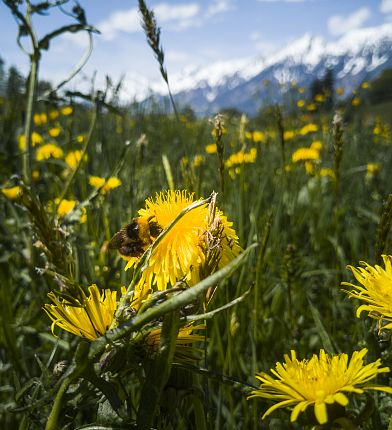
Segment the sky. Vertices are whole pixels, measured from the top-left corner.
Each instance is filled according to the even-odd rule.
[[[390,22],[392,33],[392,0],[176,0],[146,0],[148,7],[154,9],[161,32],[161,40],[165,55],[165,64],[170,76],[189,66],[204,66],[214,62],[254,56],[267,56],[286,46],[306,33],[322,37],[328,41],[335,41],[352,29],[377,26]],[[94,37],[94,50],[79,79],[88,83],[95,72],[98,85],[108,74],[114,81],[124,77],[130,92],[135,91],[141,85],[161,79],[157,63],[141,29],[136,0],[80,0],[80,4],[85,10],[88,22],[102,32]],[[53,41],[49,51],[43,53],[39,78],[57,82],[61,81],[80,60],[88,46],[88,36],[82,33],[64,35]],[[16,44],[17,25],[6,6],[0,2],[0,54],[7,66],[15,65],[24,73],[28,72],[29,60]],[[37,17],[34,22],[37,33],[40,37],[60,26],[71,23],[73,19],[54,9],[49,15]],[[70,10],[74,2],[64,8]]]

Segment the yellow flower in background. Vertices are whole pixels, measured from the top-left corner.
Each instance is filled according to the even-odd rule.
[[[47,117],[46,113],[35,113],[33,117],[33,121],[36,126],[40,126],[46,124],[47,122]]]
[[[365,81],[365,82],[362,83],[361,86],[362,89],[369,89],[370,87],[369,83]]]
[[[318,127],[317,124],[311,123],[309,123],[301,128],[299,132],[302,135],[306,135],[310,133],[313,133],[318,131]]]
[[[65,106],[60,109],[61,114],[64,116],[68,116],[72,114],[73,110],[74,109],[70,106]]]
[[[179,280],[184,278],[189,285],[195,285],[200,279],[200,272],[206,262],[206,254],[211,251],[217,252],[217,267],[221,268],[228,264],[241,250],[238,244],[238,238],[230,223],[220,210],[216,210],[214,221],[209,225],[209,208],[207,204],[193,210],[182,217],[166,235],[152,253],[148,263],[148,267],[143,271],[141,282],[152,287],[156,286],[158,290],[164,290],[173,286]],[[145,208],[138,211],[139,219],[144,222],[156,222],[163,230],[187,207],[194,201],[194,195],[187,192],[170,190],[156,194],[155,198],[147,198]],[[132,257],[128,263],[126,269],[133,266],[139,259]]]
[[[22,192],[22,188],[19,186],[13,186],[15,187],[2,188],[1,191],[4,196],[9,200],[14,200],[21,196]]]
[[[71,151],[66,155],[65,160],[66,164],[72,169],[76,168],[82,156],[82,152],[84,151],[78,150],[73,150],[75,151]],[[88,159],[87,153],[84,157],[84,161],[87,161]]]
[[[249,163],[254,163],[257,157],[257,148],[251,148],[248,152],[240,151],[231,155],[225,162],[225,167],[229,168],[235,165]]]
[[[322,94],[316,94],[314,98],[315,101],[319,103],[320,103],[324,102],[325,98],[326,97]]]
[[[343,285],[355,288],[349,291],[345,290],[349,298],[356,298],[365,303],[358,307],[356,313],[358,319],[362,312],[366,311],[369,317],[378,320],[379,332],[383,329],[392,329],[392,256],[382,255],[385,269],[378,265],[372,266],[365,262],[359,262],[365,267],[360,267],[346,266],[351,271],[356,279],[362,286],[347,282],[342,282]],[[387,321],[387,324],[383,326],[383,321]]]
[[[338,87],[336,90],[337,95],[340,96],[344,94],[344,89],[342,87]]]
[[[284,137],[283,135],[284,141],[288,141],[294,138],[296,134],[295,131],[291,130],[288,130],[284,131]]]
[[[61,129],[58,127],[54,127],[48,130],[49,137],[50,136],[54,138],[59,136],[61,132]]]
[[[380,171],[381,165],[380,163],[368,163],[367,166],[366,177],[367,179],[371,179],[373,177]]]
[[[315,165],[313,161],[305,161],[304,166],[305,166],[305,170],[308,175],[313,175],[315,172]]]
[[[305,104],[305,100],[301,99],[297,101],[297,106],[300,108],[304,107],[306,103]]]
[[[323,145],[321,141],[317,140],[318,141],[313,141],[311,144],[310,148],[320,152],[323,148]]]
[[[331,177],[332,179],[336,179],[334,170],[330,168],[321,168],[319,172],[319,175],[322,177]]]
[[[62,199],[61,202],[60,202],[59,198],[55,199],[55,204],[58,205],[57,208],[57,214],[59,218],[62,218],[72,211],[79,202],[76,200],[72,200]],[[87,220],[87,216],[86,209],[84,206],[82,209],[82,213],[80,219],[80,223],[85,223]]]
[[[35,132],[32,132],[31,137],[31,143],[33,147],[42,143],[43,142],[43,138],[42,137],[39,133]],[[22,151],[26,150],[26,144],[25,135],[20,135],[18,138],[18,146],[20,151]]]
[[[85,142],[86,137],[83,135],[78,135],[76,138],[77,143],[80,143],[81,144]]]
[[[77,336],[90,340],[94,340],[104,335],[111,325],[113,321],[115,312],[117,308],[117,292],[106,289],[101,293],[96,285],[94,284],[88,288],[89,292],[89,297],[85,296],[78,307],[73,306],[65,300],[58,299],[52,291],[48,296],[54,304],[45,304],[44,309],[53,322],[52,325],[52,332],[54,332],[55,325]]]
[[[307,110],[312,112],[313,111],[317,110],[317,105],[314,103],[309,103],[307,106]]]
[[[121,186],[122,183],[120,179],[116,177],[111,177],[107,179],[101,177],[95,176],[90,176],[89,180],[89,184],[95,188],[97,189],[100,188],[102,193],[105,193],[120,186]]]
[[[319,151],[318,151],[314,149],[305,147],[301,147],[296,150],[292,155],[292,162],[294,163],[302,161],[317,160],[321,157],[320,156]]]
[[[195,155],[192,160],[192,167],[196,168],[200,167],[204,160],[204,157],[201,155]]]
[[[247,138],[251,140],[256,143],[259,142],[263,142],[265,139],[265,134],[261,131],[253,130],[255,131],[246,131],[245,136]]]
[[[34,181],[38,181],[40,178],[40,172],[37,170],[33,170],[32,173],[32,178]]]
[[[298,90],[298,91],[300,94],[304,94],[305,92],[305,88],[304,87],[300,87]]]
[[[365,366],[363,359],[368,351],[365,347],[360,351],[354,351],[350,360],[347,354],[328,355],[322,348],[318,356],[314,354],[311,359],[298,360],[295,351],[291,350],[291,356],[284,355],[285,363],[277,362],[275,368],[270,370],[276,379],[263,371],[255,376],[261,381],[260,388],[251,392],[248,398],[260,397],[277,402],[265,412],[262,418],[263,419],[279,408],[292,408],[290,422],[296,421],[300,413],[305,412],[309,406],[313,406],[315,416],[319,424],[324,424],[328,422],[328,406],[337,403],[343,407],[350,403],[346,393],[354,393],[361,394],[366,390],[370,389],[382,391],[392,394],[392,388],[367,383],[379,374],[389,372],[389,367],[381,367],[380,359]]]
[[[63,157],[64,154],[62,149],[56,145],[54,144],[45,144],[37,149],[36,154],[36,159],[37,161],[41,161],[46,160],[50,158],[54,158],[58,159]]]
[[[209,154],[212,154],[217,153],[217,146],[214,142],[214,144],[210,144],[205,146],[205,152]]]
[[[197,325],[189,324],[180,328],[176,341],[176,347],[174,355],[174,361],[176,362],[192,364],[202,358],[203,350],[191,346],[192,343],[200,342],[204,342],[206,336],[199,334],[193,332],[206,329],[204,324]],[[158,351],[161,337],[161,329],[159,328],[151,331],[147,334],[144,340],[147,351],[152,355]]]
[[[356,96],[352,99],[351,104],[351,105],[355,107],[360,105],[361,101],[359,97],[357,96]]]
[[[49,118],[52,120],[54,120],[58,118],[59,114],[59,112],[55,110],[53,110],[49,112]]]

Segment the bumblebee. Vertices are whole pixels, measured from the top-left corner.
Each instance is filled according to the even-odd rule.
[[[163,228],[155,221],[152,221],[153,217],[149,218],[150,219],[133,218],[131,222],[115,234],[109,242],[109,248],[118,250],[121,255],[125,257],[135,257],[139,258],[160,234]]]

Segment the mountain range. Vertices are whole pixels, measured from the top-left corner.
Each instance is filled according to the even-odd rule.
[[[283,49],[269,56],[249,58],[235,59],[229,61],[212,63],[206,67],[188,67],[178,74],[170,76],[170,84],[174,98],[179,106],[189,106],[199,115],[210,114],[226,108],[235,108],[253,115],[264,104],[281,99],[294,80],[300,86],[307,88],[315,78],[323,78],[328,69],[332,69],[335,85],[344,89],[347,95],[364,81],[370,81],[378,76],[384,69],[392,67],[392,24],[388,23],[377,27],[352,30],[335,42],[327,42],[320,37],[306,34]],[[150,87],[150,96],[163,101],[167,94],[167,89],[163,83],[153,83]]]

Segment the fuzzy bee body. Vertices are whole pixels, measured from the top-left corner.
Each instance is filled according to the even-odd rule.
[[[140,257],[152,243],[156,237],[158,237],[162,230],[158,223],[153,221],[140,218],[134,218],[132,221],[114,235],[109,243],[109,249],[117,249],[122,256],[127,257]]]

